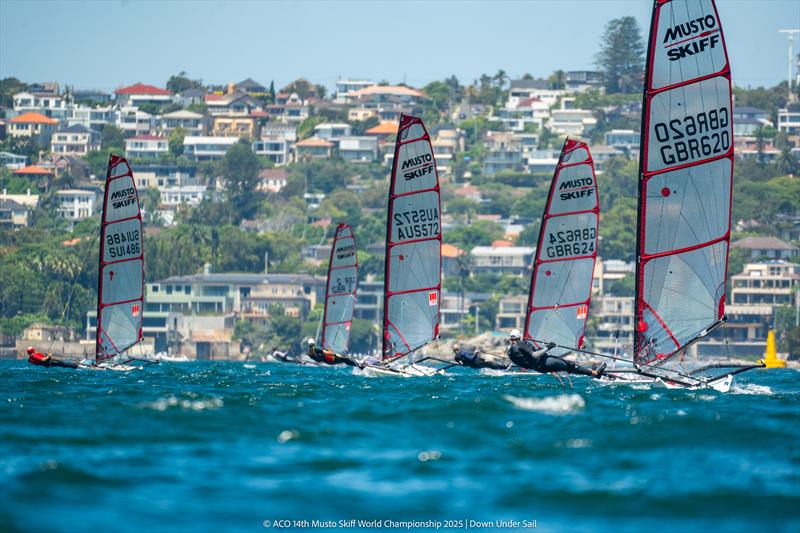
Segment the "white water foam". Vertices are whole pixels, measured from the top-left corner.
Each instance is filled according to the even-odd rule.
[[[174,396],[170,395],[164,398],[160,398],[156,401],[142,404],[142,407],[161,411],[165,411],[169,408],[174,407],[179,407],[185,410],[192,410],[196,411],[209,410],[215,410],[220,408],[225,404],[221,398],[213,398],[206,400],[195,400],[179,399]]]
[[[730,391],[731,394],[754,395],[770,395],[774,394],[773,390],[768,386],[749,383],[745,384],[739,384],[734,381],[734,383]]]
[[[559,415],[572,414],[582,410],[585,406],[585,401],[579,394],[572,394],[568,395],[563,395],[538,398],[525,398],[508,395],[503,397],[516,407],[520,409],[541,412],[547,414]]]

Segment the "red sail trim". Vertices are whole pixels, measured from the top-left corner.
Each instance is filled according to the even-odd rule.
[[[422,120],[417,117],[401,114],[397,133],[390,177],[390,185],[388,201],[386,235],[385,244],[384,282],[383,325],[381,358],[385,361],[392,360],[411,353],[411,348],[402,332],[389,320],[389,304],[392,297],[400,294],[436,290],[438,295],[441,295],[441,267],[442,263],[441,250],[442,234],[440,186],[437,166],[429,134]],[[434,240],[439,241],[439,255],[438,284],[431,288],[406,291],[391,291],[391,250],[396,245],[403,245]],[[438,236],[405,241],[392,242],[392,224],[394,212],[394,205],[396,198],[435,192],[437,196],[437,207],[440,219]],[[404,145],[421,141],[427,142],[430,148],[431,158],[435,180],[435,186],[424,189],[402,193],[395,193],[400,150]],[[404,353],[389,354],[390,326],[409,350]],[[423,130],[421,136],[405,140],[401,139],[404,132],[416,124]],[[436,309],[437,317],[434,327],[434,338],[438,336],[439,322],[438,316],[440,305],[437,301]]]
[[[400,291],[387,291],[387,295],[391,296],[409,294],[426,291],[439,290],[440,285],[435,285],[437,286],[425,287],[416,289],[412,289]]]
[[[105,308],[116,305],[122,305],[126,303],[142,302],[140,313],[144,314],[144,235],[141,236],[141,252],[138,256],[116,261],[104,262],[105,249],[106,229],[109,225],[136,219],[141,223],[141,209],[139,201],[138,192],[131,167],[127,160],[122,157],[110,153],[105,183],[101,221],[100,244],[98,274],[98,286],[96,316],[96,339],[95,360],[99,362],[118,355],[120,351],[111,337],[102,329],[102,313]],[[105,266],[135,260],[142,260],[142,280],[141,297],[130,300],[102,304],[104,284],[103,275]],[[109,211],[106,206],[108,205],[110,186],[114,181],[130,177],[137,206],[137,215],[109,222],[108,217]],[[101,338],[105,338],[113,346],[116,353],[103,353]],[[128,170],[124,173],[112,176],[112,172],[116,170],[120,164],[124,164]],[[138,329],[136,342],[141,341],[143,320]]]
[[[726,42],[717,8],[714,0],[710,0],[718,26],[715,31],[720,33],[720,40],[724,56],[724,65],[719,70],[657,88],[653,88],[653,74],[655,58],[655,48],[661,44],[656,42],[661,9],[672,0],[656,0],[653,10],[648,45],[645,78],[645,87],[643,92],[640,151],[640,178],[638,184],[638,194],[639,198],[637,219],[636,264],[634,310],[634,359],[638,362],[648,363],[647,355],[640,353],[647,347],[643,335],[638,326],[644,320],[644,308],[649,309],[679,348],[672,355],[678,352],[681,346],[662,319],[643,297],[642,292],[644,285],[645,265],[654,258],[675,255],[709,247],[724,241],[728,244],[726,251],[722,293],[718,305],[719,311],[713,319],[709,316],[709,323],[721,318],[724,309],[725,299],[724,285],[727,279],[728,259],[731,228],[734,162],[733,93],[730,65]],[[695,245],[679,250],[669,250],[655,254],[645,254],[647,185],[651,178],[666,173],[710,164],[721,159],[728,159],[731,165],[730,178],[730,199],[728,207],[728,221],[727,230],[724,235],[711,241]],[[650,148],[650,118],[651,104],[654,97],[664,92],[696,84],[715,78],[722,78],[727,80],[729,88],[729,127],[731,132],[730,147],[725,153],[713,155],[707,158],[652,171],[647,170]],[[686,40],[702,37],[698,35]]]
[[[323,349],[327,348],[326,339],[327,326],[343,324],[352,322],[352,314],[350,320],[333,322],[328,322],[328,299],[336,297],[354,296],[353,311],[355,307],[355,296],[357,292],[358,282],[358,271],[357,244],[354,233],[350,225],[343,223],[339,223],[336,228],[329,258],[328,276],[326,284],[323,315],[321,345]],[[344,293],[333,295],[329,294],[330,289],[331,275],[334,270],[344,269],[347,268],[355,268],[355,286],[353,292]],[[336,267],[332,266],[334,261],[334,256],[337,244],[340,238],[347,239],[352,239],[354,248],[354,265],[344,265]],[[349,234],[341,238],[341,233],[349,229]],[[349,331],[345,345],[349,348]]]
[[[592,276],[589,280],[589,298],[578,302],[569,302],[555,306],[534,306],[534,293],[540,265],[587,259],[592,259],[592,274],[596,263],[599,232],[599,196],[596,175],[592,156],[587,144],[567,138],[564,143],[560,157],[552,178],[547,200],[541,222],[540,229],[532,272],[523,334],[526,339],[533,340],[530,331],[531,320],[534,312],[542,310],[566,308],[583,305],[589,305],[591,300],[591,294]],[[591,213],[595,214],[597,228],[594,241],[594,250],[592,254],[565,258],[543,259],[542,254],[544,234],[548,221],[561,217],[582,214]],[[595,202],[593,208],[562,213],[552,214],[550,212],[559,176],[564,169],[580,166],[585,165],[590,168],[593,182],[592,186],[583,187],[580,189],[595,188]],[[586,150],[586,160],[575,162],[564,161],[568,155],[580,149]],[[585,324],[588,317],[588,308],[583,330],[578,335],[579,343],[585,331]]]
[[[680,348],[680,344],[670,329],[664,321],[656,311],[650,305],[645,302],[644,304],[647,310],[654,316],[661,326],[664,331],[666,332],[675,344],[676,348]]]

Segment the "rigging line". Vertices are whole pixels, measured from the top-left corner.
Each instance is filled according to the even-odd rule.
[[[63,322],[68,309],[77,284],[78,279],[83,270],[89,253],[93,246],[99,230],[102,226],[102,221],[95,229],[90,240],[85,252],[78,271],[75,275],[72,286],[68,295],[67,301],[62,312],[58,325],[63,327]],[[51,350],[56,337],[52,337],[48,349],[48,354]],[[98,315],[95,321],[99,321],[100,317]],[[95,324],[99,328],[99,322]]]

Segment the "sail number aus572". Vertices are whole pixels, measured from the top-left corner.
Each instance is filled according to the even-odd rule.
[[[396,233],[397,240],[404,240],[424,238],[437,236],[440,232],[439,225],[439,213],[437,208],[424,208],[420,209],[393,213],[393,217]]]
[[[592,254],[595,250],[596,232],[596,227],[577,229],[552,232],[548,232],[546,239],[546,244],[545,251],[548,258],[558,258],[572,256],[579,256]]]

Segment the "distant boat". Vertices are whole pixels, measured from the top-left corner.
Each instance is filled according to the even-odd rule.
[[[322,327],[321,348],[339,354],[345,354],[349,348],[350,331],[353,317],[358,281],[358,265],[356,241],[351,226],[340,222],[336,229],[329,261]]]
[[[592,280],[597,254],[599,215],[598,190],[593,162],[587,144],[569,139],[564,144],[551,184],[542,219],[532,274],[523,336],[540,348],[538,343],[545,341],[555,342],[558,346],[547,352],[553,355],[563,356],[571,352],[570,348],[582,348],[586,323],[590,309]]]
[[[430,375],[437,370],[412,363],[412,356],[439,336],[439,314],[441,290],[441,248],[442,236],[439,180],[430,137],[421,119],[402,114],[396,141],[388,201],[388,217],[386,242],[381,361],[384,366],[367,366],[365,372],[413,375]]]
[[[641,138],[633,356],[638,369],[636,379],[649,378],[677,387],[711,387],[721,391],[729,390],[734,374],[758,367],[754,365],[709,365],[689,372],[684,366],[683,356],[688,348],[706,336],[724,322],[725,288],[730,233],[733,169],[733,136],[730,68],[719,17],[713,0],[657,0],[654,6],[647,57]]]
[[[112,154],[109,159],[101,218],[95,359],[82,361],[81,367],[116,370],[129,370],[136,367],[127,365],[134,359],[129,357],[123,362],[119,357],[142,340],[144,300],[144,266],[143,231],[139,199],[132,171],[126,159]]]

